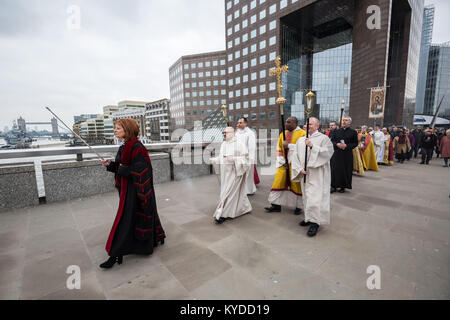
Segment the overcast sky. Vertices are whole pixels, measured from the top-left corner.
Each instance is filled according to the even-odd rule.
[[[0,131],[7,125],[11,128],[12,121],[22,115],[27,121],[48,121],[52,117],[43,107],[50,106],[67,124],[72,125],[74,115],[85,113],[102,113],[103,106],[117,103],[122,100],[137,100],[150,101],[169,97],[168,68],[182,55],[221,50],[225,48],[225,20],[223,0],[32,0],[0,0]],[[450,20],[446,15],[450,10],[450,0],[426,0],[426,4],[434,3],[436,7],[433,42],[439,43],[449,41]],[[69,29],[78,20],[68,10],[73,4],[80,9],[80,29]]]

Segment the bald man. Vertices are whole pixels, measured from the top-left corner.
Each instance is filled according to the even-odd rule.
[[[330,189],[331,177],[330,160],[334,152],[331,140],[325,135],[318,131],[320,124],[317,118],[311,117],[309,120],[309,138],[303,137],[298,140],[293,151],[292,158],[292,177],[293,181],[300,181],[303,194],[303,203],[305,216],[304,220],[300,222],[300,226],[304,227],[309,226],[307,234],[310,237],[316,236],[319,226],[330,224]],[[305,163],[305,154],[308,160]],[[306,175],[306,183],[303,181]]]
[[[220,175],[221,187],[219,203],[213,215],[216,223],[221,224],[228,218],[235,218],[239,216],[250,212],[252,208],[247,195],[246,181],[247,177],[246,173],[250,164],[249,154],[246,146],[235,137],[235,132],[233,127],[227,127],[224,131],[225,140],[221,146],[219,156],[211,159],[211,162],[214,166],[216,173]]]

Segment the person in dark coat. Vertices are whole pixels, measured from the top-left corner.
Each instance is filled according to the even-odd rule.
[[[423,136],[424,136],[424,131],[423,133],[422,127],[418,127],[412,131],[412,133],[414,136],[414,142],[415,140],[414,149],[414,158],[417,158],[417,155],[421,145],[421,141]]]
[[[330,138],[334,148],[334,153],[330,161],[331,169],[331,193],[336,192],[338,187],[341,193],[345,192],[345,189],[352,189],[353,158],[352,150],[358,145],[358,139],[357,132],[350,127],[352,121],[350,117],[344,117],[342,120],[342,128],[335,130],[330,133]]]
[[[106,244],[106,250],[110,258],[99,266],[103,268],[110,268],[117,262],[121,265],[124,255],[133,254],[149,255],[153,253],[153,248],[159,244],[164,244],[165,234],[158,216],[155,194],[153,186],[153,175],[151,162],[147,150],[137,138],[139,131],[138,125],[134,119],[120,119],[116,121],[114,132],[116,137],[125,142],[119,149],[115,161],[105,160],[101,162],[107,169],[115,174],[115,185],[119,193],[120,199],[116,217]]]
[[[422,160],[419,164],[425,164],[426,162],[427,166],[432,157],[434,149],[436,145],[436,136],[432,133],[432,129],[427,129],[426,131],[425,129],[425,134],[422,138],[421,143],[421,150]]]

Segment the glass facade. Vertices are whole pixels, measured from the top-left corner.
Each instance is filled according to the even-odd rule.
[[[330,11],[331,6],[325,6],[321,3],[313,9],[315,20],[309,19],[309,25],[296,23],[310,15],[308,8],[282,20],[282,63],[289,65],[289,72],[282,75],[283,87],[283,95],[286,99],[285,112],[287,116],[296,116],[301,124],[305,123],[306,94],[311,90],[316,94],[315,103],[311,116],[318,117],[323,124],[333,121],[338,121],[343,100],[347,115],[348,114],[350,95],[352,63],[352,25],[353,9],[351,1],[341,1],[342,11],[338,14],[334,11]]]
[[[422,35],[421,42],[418,80],[416,97],[416,101],[415,114],[423,114],[424,110],[425,91],[427,76],[428,60],[431,42],[432,42],[432,34],[434,22],[434,14],[435,10],[434,5],[430,5],[425,7],[423,15]]]
[[[438,115],[444,117],[450,117],[450,42],[439,45],[432,45],[430,49],[426,87],[424,110],[424,115],[434,115],[440,103],[441,105]]]

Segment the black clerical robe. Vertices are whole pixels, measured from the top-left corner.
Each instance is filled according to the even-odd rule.
[[[353,156],[352,151],[358,144],[357,132],[353,129],[349,128],[341,128],[330,132],[330,138],[334,148],[334,153],[330,161],[331,169],[331,187],[336,188],[343,188],[352,189]],[[347,147],[343,150],[337,147],[337,144],[341,142],[343,140]]]
[[[119,192],[120,198],[118,211],[106,245],[106,250],[110,256],[117,256],[131,254],[151,254],[154,247],[165,238],[165,234],[160,222],[157,210],[156,201],[153,184],[152,166],[146,148],[137,139],[133,139],[120,147],[115,160],[107,168],[108,171],[115,173],[116,181],[116,187]]]

